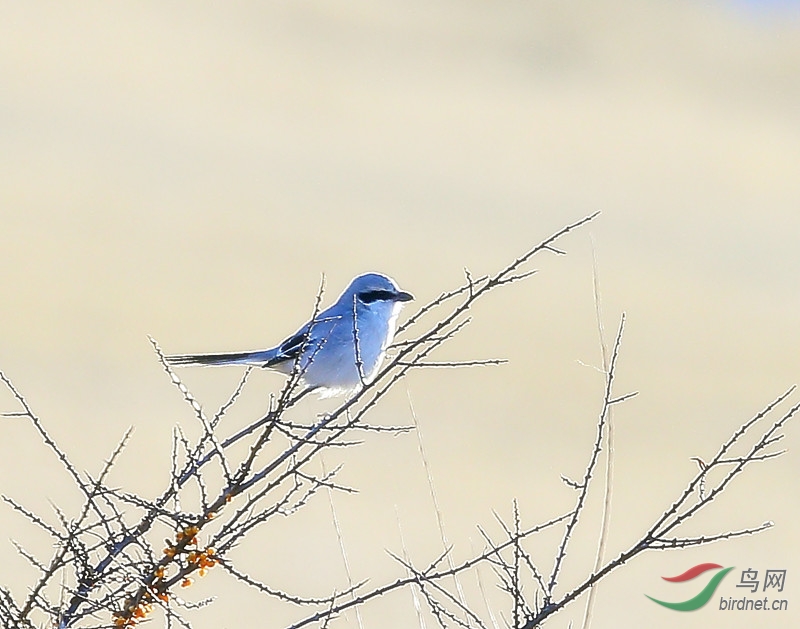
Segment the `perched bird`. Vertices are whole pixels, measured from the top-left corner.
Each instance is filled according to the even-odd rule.
[[[376,376],[395,333],[397,318],[404,302],[414,299],[411,294],[401,290],[390,277],[377,273],[367,273],[354,278],[334,304],[319,314],[278,346],[264,350],[230,353],[166,356],[166,361],[171,365],[197,365],[210,366],[233,365],[251,365],[272,369],[290,375],[296,366],[306,387],[319,390],[323,397],[354,393]]]

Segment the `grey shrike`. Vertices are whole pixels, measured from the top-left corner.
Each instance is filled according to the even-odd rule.
[[[249,365],[273,369],[287,375],[297,368],[307,388],[320,390],[323,397],[354,393],[376,376],[395,333],[397,318],[404,302],[414,299],[411,294],[401,290],[390,277],[377,273],[367,273],[354,278],[334,304],[319,314],[281,344],[270,349],[249,352],[167,356],[166,361],[172,365]]]

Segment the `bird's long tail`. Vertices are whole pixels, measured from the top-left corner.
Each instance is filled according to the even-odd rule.
[[[276,351],[273,349],[266,350],[232,353],[202,354],[192,355],[174,355],[165,357],[166,362],[170,365],[175,366],[214,366],[237,365],[271,366],[276,357]]]

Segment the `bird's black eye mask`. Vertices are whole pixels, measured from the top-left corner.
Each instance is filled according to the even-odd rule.
[[[390,301],[395,299],[396,295],[394,292],[387,290],[370,290],[358,293],[358,298],[362,303],[367,304],[372,303],[379,300]]]

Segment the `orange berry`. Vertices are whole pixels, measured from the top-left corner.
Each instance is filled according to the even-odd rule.
[[[193,580],[189,578],[185,578],[181,583],[181,587],[188,587],[192,585],[193,584]]]

